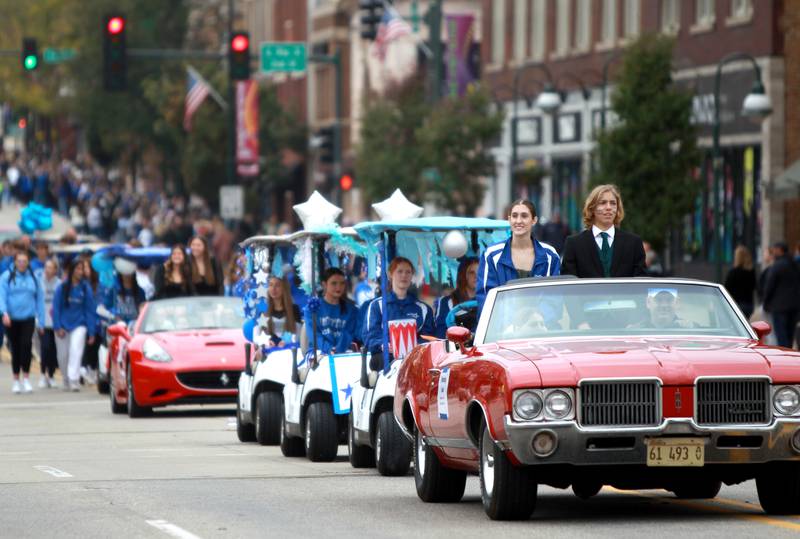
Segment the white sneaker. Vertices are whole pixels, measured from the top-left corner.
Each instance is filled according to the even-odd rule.
[[[12,386],[12,393],[17,394],[21,393],[22,389],[22,385],[20,384],[19,380],[15,380]]]
[[[48,387],[53,388],[58,388],[59,386],[58,382],[52,377],[48,377],[47,379]]]
[[[46,376],[43,376],[39,378],[38,386],[41,390],[48,387],[48,381]]]
[[[73,383],[72,385],[71,383],[70,390],[73,392],[79,392],[80,390],[79,384],[75,383]]]
[[[25,378],[23,381],[22,388],[24,393],[30,393],[34,390],[33,389],[28,378]]]

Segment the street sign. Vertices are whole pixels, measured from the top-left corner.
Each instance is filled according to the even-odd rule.
[[[307,60],[307,53],[306,44],[302,42],[261,42],[261,58],[260,67],[261,71],[266,73],[275,72],[302,72],[306,70]]]
[[[67,48],[63,49],[49,48],[45,48],[42,55],[43,59],[46,63],[54,64],[70,60],[76,57],[77,53],[75,49]]]
[[[220,214],[223,219],[231,219],[238,220],[244,218],[244,190],[242,186],[238,185],[227,185],[220,187]]]

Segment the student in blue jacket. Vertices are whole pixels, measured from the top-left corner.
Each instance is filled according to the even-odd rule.
[[[351,349],[355,334],[358,313],[354,304],[346,296],[346,280],[345,275],[339,268],[329,268],[322,273],[323,296],[317,311],[313,313],[307,303],[304,312],[304,321],[307,335],[312,342],[316,331],[316,348],[324,354],[333,353],[343,353]]]
[[[28,251],[21,250],[15,255],[12,267],[0,276],[0,312],[2,312],[2,320],[7,332],[11,349],[13,380],[12,393],[28,392],[32,392],[29,376],[32,354],[32,340],[37,321],[40,328],[44,326],[44,295],[41,287],[29,265],[30,261]],[[19,379],[22,372],[22,380]]]
[[[435,318],[435,329],[434,333],[436,337],[442,339],[446,337],[447,326],[446,321],[448,315],[454,306],[458,305],[467,301],[475,299],[477,279],[478,260],[475,258],[465,258],[459,265],[456,281],[456,289],[449,295],[440,297],[436,301],[434,306]]]
[[[531,230],[538,220],[535,206],[529,200],[519,199],[511,204],[508,219],[511,226],[511,237],[507,240],[487,247],[482,254],[479,263],[476,296],[479,312],[482,308],[489,290],[502,285],[511,280],[529,277],[554,276],[560,275],[560,258],[554,248],[535,239]]]
[[[382,370],[384,363],[383,354],[390,352],[383,349],[383,319],[385,314],[388,321],[407,319],[416,319],[417,339],[421,335],[433,336],[434,329],[432,309],[409,291],[414,273],[413,265],[408,259],[401,257],[395,257],[389,265],[388,274],[391,290],[386,298],[387,312],[383,313],[383,303],[380,297],[373,299],[368,305],[365,321],[364,339],[366,348],[371,354],[370,367],[374,370]]]
[[[79,391],[80,370],[85,346],[94,342],[96,331],[96,308],[93,289],[85,278],[85,265],[81,259],[75,259],[69,264],[65,278],[56,289],[53,302],[53,327],[56,333],[56,344],[59,367],[64,377],[64,390]]]

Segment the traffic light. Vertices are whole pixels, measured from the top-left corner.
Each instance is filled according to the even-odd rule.
[[[323,163],[334,163],[334,126],[327,126],[320,129],[317,134],[318,138],[320,139],[319,150],[320,161]]]
[[[361,35],[362,39],[371,40],[375,40],[377,36],[378,27],[382,18],[384,5],[382,0],[359,0],[359,7],[362,12],[361,17]]]
[[[228,56],[230,71],[230,78],[233,80],[246,80],[250,78],[251,71],[250,68],[250,41],[248,32],[235,32],[230,36]]]
[[[106,15],[103,20],[103,34],[104,38],[103,59],[103,75],[104,87],[106,91],[125,91],[127,84],[127,64],[126,41],[126,19],[120,15]]]
[[[339,186],[343,192],[347,192],[351,190],[353,186],[354,182],[353,178],[350,174],[342,175],[339,181]]]
[[[39,60],[37,42],[35,38],[23,38],[22,42],[21,57],[21,62],[22,66],[25,71],[32,71],[38,68]]]

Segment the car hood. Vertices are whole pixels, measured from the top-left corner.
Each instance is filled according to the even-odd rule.
[[[200,366],[236,369],[244,368],[244,348],[245,340],[241,329],[212,329],[208,330],[197,330],[162,332],[142,336],[152,338],[172,356],[173,362],[190,363],[194,366]]]
[[[755,341],[744,339],[701,338],[685,339],[674,338],[642,339],[584,339],[514,343],[500,343],[501,350],[512,351],[528,360],[538,369],[542,386],[575,386],[580,380],[593,378],[642,377],[657,377],[666,385],[691,385],[698,376],[769,376],[776,383],[800,383],[800,352],[762,345]]]

